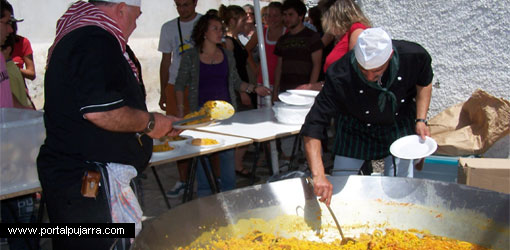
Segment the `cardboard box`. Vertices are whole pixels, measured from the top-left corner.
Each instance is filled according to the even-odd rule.
[[[459,160],[458,183],[466,185],[510,194],[510,159],[484,158],[460,158]]]

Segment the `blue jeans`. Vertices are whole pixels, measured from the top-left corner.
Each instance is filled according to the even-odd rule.
[[[220,167],[219,188],[222,192],[234,189],[236,184],[236,179],[234,161],[234,149],[230,149],[225,151],[219,152],[220,163]],[[202,197],[207,196],[212,194],[209,183],[206,177],[200,161],[198,161],[197,170],[197,196]],[[206,160],[207,168],[208,166],[209,171],[212,171],[209,161]]]
[[[336,176],[357,175],[360,168],[364,161],[364,160],[335,155],[334,167],[332,175]],[[395,158],[395,163],[397,166],[397,176],[402,177],[406,177],[413,178],[413,169],[414,165],[412,160],[401,159],[399,158]],[[384,158],[384,176],[394,176],[393,169],[394,168],[391,155]]]

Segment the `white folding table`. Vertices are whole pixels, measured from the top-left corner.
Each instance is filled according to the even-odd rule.
[[[299,134],[302,125],[293,125],[280,123],[275,119],[273,110],[270,108],[264,108],[262,109],[255,109],[246,111],[238,112],[232,117],[226,120],[221,121],[215,124],[203,127],[196,128],[196,130],[227,135],[248,138],[253,140],[257,148],[255,158],[254,166],[252,170],[256,168],[256,164],[260,148],[260,143],[270,141],[279,138]],[[272,164],[272,170],[275,175],[279,173],[279,168],[278,164]]]
[[[185,143],[178,146],[175,151],[170,151],[167,153],[163,153],[153,154],[148,165],[152,170],[164,199],[165,203],[169,209],[170,205],[166,197],[165,191],[162,185],[156,170],[155,167],[163,164],[180,160],[193,158],[193,159],[187,181],[188,187],[183,197],[183,202],[190,200],[192,195],[192,183],[193,185],[198,160],[202,160],[202,165],[208,177],[213,173],[209,174],[202,157],[209,154],[251,144],[253,140],[246,138],[211,133],[191,130],[186,130],[181,133],[194,138],[206,138],[217,139],[222,143],[217,146],[207,146],[203,147],[190,145],[189,143]],[[216,186],[214,183],[215,179],[208,178],[211,184],[211,188],[215,191],[217,191]]]

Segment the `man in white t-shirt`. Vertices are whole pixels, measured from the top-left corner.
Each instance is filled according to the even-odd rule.
[[[198,0],[174,0],[179,16],[179,17],[166,22],[161,29],[158,51],[162,52],[162,59],[160,65],[160,74],[161,94],[159,104],[162,110],[166,110],[167,114],[177,115],[175,100],[175,93],[173,90],[179,67],[182,53],[187,50],[193,47],[191,39],[191,35],[195,22],[202,16],[195,11]],[[187,112],[188,108],[189,107],[185,107]]]
[[[175,98],[175,93],[174,86],[180,63],[182,53],[187,50],[193,47],[191,39],[191,35],[194,25],[201,15],[195,12],[198,0],[174,0],[179,16],[179,17],[166,22],[161,29],[158,51],[162,52],[162,59],[160,65],[160,78],[161,92],[159,104],[161,109],[166,111],[167,114],[177,115],[177,108]],[[183,194],[185,186],[185,181],[187,177],[187,173],[188,161],[177,161],[180,179],[175,185],[166,195],[170,198],[176,198]],[[186,89],[184,108],[185,114],[189,113],[188,94]]]

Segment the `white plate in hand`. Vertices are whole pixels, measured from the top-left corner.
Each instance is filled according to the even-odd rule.
[[[437,148],[437,144],[435,140],[427,136],[425,140],[423,140],[417,135],[411,135],[400,138],[391,144],[390,149],[391,154],[398,158],[405,159],[418,159],[426,157],[434,153]]]
[[[286,91],[292,94],[300,95],[304,96],[315,97],[319,94],[319,91],[313,90],[308,90],[292,89],[293,90],[288,90]]]
[[[312,105],[315,99],[312,97],[305,96],[294,94],[287,92],[286,92],[279,94],[279,96],[278,96],[281,101],[287,104],[296,105]]]

